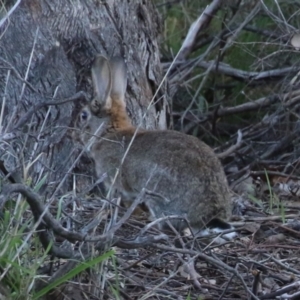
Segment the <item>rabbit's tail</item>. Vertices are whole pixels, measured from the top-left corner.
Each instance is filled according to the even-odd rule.
[[[223,220],[218,218],[213,218],[206,226],[206,228],[197,233],[196,236],[203,237],[208,236],[214,234],[220,234],[215,238],[212,240],[219,244],[232,239],[237,235],[235,231],[234,230],[235,228],[230,224]]]

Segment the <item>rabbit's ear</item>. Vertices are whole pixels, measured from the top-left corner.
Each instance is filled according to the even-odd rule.
[[[111,74],[112,82],[112,86],[110,95],[112,99],[112,101],[121,102],[125,104],[125,94],[127,86],[127,71],[125,63],[122,57],[112,57],[110,61]]]
[[[108,60],[103,56],[100,55],[96,57],[91,69],[93,85],[94,89],[94,99],[92,100],[91,107],[94,113],[96,113],[102,110],[109,110],[111,107],[111,101],[110,96],[112,84],[112,78],[110,65]]]

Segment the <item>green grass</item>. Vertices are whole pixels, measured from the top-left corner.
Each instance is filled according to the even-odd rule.
[[[83,262],[79,263],[76,267],[66,274],[57,280],[50,284],[40,291],[33,296],[32,300],[37,300],[41,297],[60,285],[67,282],[69,280],[89,268],[91,268],[107,259],[111,257],[114,253],[113,251],[110,251],[98,257],[96,257],[88,261]]]

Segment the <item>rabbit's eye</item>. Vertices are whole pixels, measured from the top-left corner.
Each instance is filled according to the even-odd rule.
[[[81,114],[81,119],[84,121],[86,121],[88,117],[88,113],[86,111],[82,111]]]

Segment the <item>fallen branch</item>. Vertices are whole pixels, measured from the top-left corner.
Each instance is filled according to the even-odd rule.
[[[197,36],[201,30],[202,30],[208,26],[210,22],[221,6],[222,4],[222,0],[214,0],[211,4],[207,6],[203,12],[198,18],[190,27],[186,37],[183,42],[180,52],[177,57],[178,61],[183,60],[185,60],[188,55],[193,51],[194,46],[197,41]]]
[[[235,144],[230,147],[225,151],[221,153],[217,154],[217,156],[221,159],[222,159],[230,155],[235,152],[235,151],[241,147],[242,143],[242,134],[241,130],[238,130],[237,135],[237,139],[236,144]]]

